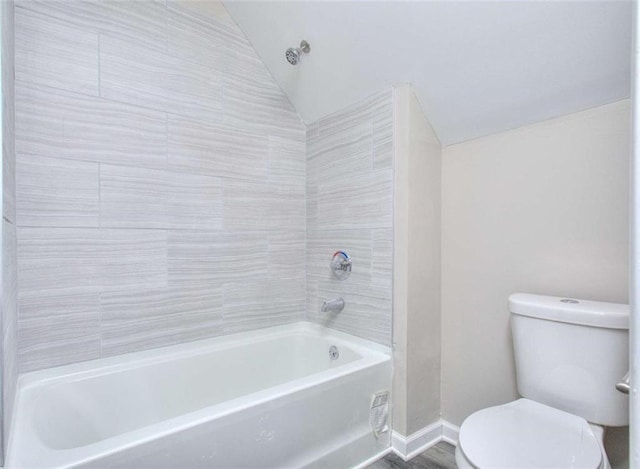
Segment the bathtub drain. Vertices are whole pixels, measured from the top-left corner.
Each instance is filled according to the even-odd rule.
[[[335,360],[339,358],[339,352],[338,348],[334,345],[332,345],[329,350],[329,353],[331,360]]]

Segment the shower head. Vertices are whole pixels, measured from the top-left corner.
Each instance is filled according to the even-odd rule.
[[[290,64],[295,66],[300,62],[302,53],[309,53],[310,47],[307,41],[303,40],[300,44],[299,48],[290,48],[286,50],[285,55],[286,59]]]

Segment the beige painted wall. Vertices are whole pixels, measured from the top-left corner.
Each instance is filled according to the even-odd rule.
[[[440,416],[440,240],[441,146],[433,130],[424,115],[415,95],[409,86],[395,88],[395,157],[394,196],[395,204],[394,243],[394,369],[394,430],[406,436],[438,420]]]
[[[626,303],[628,294],[628,180],[629,102],[622,101],[549,121],[447,147],[443,151],[442,232],[442,410],[445,419],[459,425],[466,416],[481,408],[506,402],[517,397],[507,303],[508,294],[518,291]]]

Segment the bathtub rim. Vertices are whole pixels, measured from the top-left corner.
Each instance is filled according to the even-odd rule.
[[[281,398],[383,363],[392,361],[392,348],[313,323],[302,321],[290,324],[246,332],[242,332],[130,353],[25,373],[19,377],[12,423],[13,432],[9,437],[8,450],[17,445],[20,455],[24,454],[27,446],[29,456],[47,456],[53,467],[72,467],[93,461],[107,455],[200,425],[212,420]],[[239,346],[244,344],[272,340],[293,334],[308,334],[332,341],[337,345],[349,347],[362,357],[338,367],[324,370],[219,403],[85,445],[66,449],[54,449],[44,444],[30,425],[31,412],[19,412],[25,399],[33,401],[34,397],[27,394],[29,390],[58,383],[71,382],[128,370]],[[19,445],[15,440],[17,431],[21,428],[31,429],[31,434],[23,438]],[[14,467],[13,451],[8,451],[6,460],[7,468]]]

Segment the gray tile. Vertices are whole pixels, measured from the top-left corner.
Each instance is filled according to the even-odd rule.
[[[21,290],[19,305],[20,316],[19,321],[19,338],[18,343],[21,372],[61,365],[73,362],[99,358],[100,352],[99,322],[100,318],[97,292],[90,289],[75,289],[75,291],[41,292],[34,290]]]
[[[170,1],[167,5],[168,22],[167,26],[168,42],[168,51],[172,54],[213,68],[219,71],[247,77],[259,81],[273,83],[273,79],[255,51],[237,25],[226,15],[226,11],[212,11],[214,2],[208,4],[193,2]]]
[[[83,361],[100,358],[100,344],[96,319],[85,316],[76,317],[66,316],[55,318],[50,318],[40,321],[21,321],[19,331],[19,368],[21,373]],[[64,328],[56,328],[60,321],[66,323]]]
[[[275,184],[300,185],[305,192],[306,176],[307,169],[306,162],[306,149],[305,142],[297,139],[293,139],[274,136],[270,136],[268,140],[268,183]]]
[[[245,76],[228,74],[224,74],[224,122],[235,127],[296,139],[304,140],[305,128],[299,117],[286,97],[278,86],[273,81],[255,80]]]
[[[374,171],[393,169],[394,144],[393,123],[393,110],[391,104],[388,109],[386,109],[373,119],[373,167]]]
[[[164,0],[142,0],[130,1],[108,0],[80,0],[68,1],[31,0],[19,2],[21,7],[51,18],[62,20],[67,24],[96,33],[104,33],[130,39],[139,44],[163,50],[166,49],[166,10]]]
[[[268,274],[267,233],[233,233],[205,231],[181,231],[169,231],[169,280],[171,286],[180,285],[221,285],[228,282],[240,282],[259,279],[266,279]]]
[[[18,317],[17,312],[18,302],[17,279],[17,250],[16,227],[11,223],[2,219],[2,279],[3,283],[2,288],[2,329],[4,334],[9,329],[16,330]]]
[[[84,30],[39,13],[21,8],[16,8],[15,15],[16,37],[16,79],[18,80],[97,96],[99,92],[98,70],[98,34]]]
[[[163,346],[222,334],[222,288],[214,285],[175,288],[143,289],[132,291],[119,291],[105,292],[100,295],[101,323],[100,327],[102,356],[107,356]]]
[[[3,120],[2,163],[2,194],[3,198],[2,207],[3,217],[13,223],[16,223],[16,166],[15,137],[13,119],[8,124],[6,116]]]
[[[17,203],[17,223],[21,226],[93,227],[99,226],[99,167],[97,163],[43,157],[22,153],[18,156],[16,181]]]
[[[222,176],[246,179],[263,180],[267,177],[267,165],[268,141],[266,136],[236,129],[221,125],[206,125],[198,121],[170,115],[168,119],[168,164],[170,168],[214,176]]]
[[[102,97],[198,119],[210,123],[220,122],[222,118],[222,83],[219,73],[213,69],[148,47],[141,47],[134,43],[104,35],[100,39],[100,92]]]
[[[293,322],[304,320],[305,314],[305,280],[282,280],[280,281],[258,281],[246,283],[233,283],[225,285],[223,312],[224,330],[225,334],[276,326]]]
[[[142,0],[130,1],[106,0],[100,3],[99,9],[88,22],[100,32],[121,37],[126,37],[136,44],[163,50],[166,46],[166,9],[164,0]],[[66,4],[75,2],[62,2]]]
[[[306,280],[306,231],[286,231],[284,232],[270,232],[268,235],[268,268],[270,280],[297,279]]]
[[[2,326],[1,330],[2,348],[0,355],[2,362],[2,396],[1,407],[2,425],[1,429],[3,447],[7,449],[19,370],[18,363],[17,336],[17,254],[15,220],[15,54],[15,5],[13,1],[3,1],[1,7],[0,17],[3,22],[0,26],[1,42],[2,94],[2,213]]]
[[[103,248],[104,256],[102,260],[101,281],[105,288],[115,287],[132,288],[139,286],[164,286],[167,282],[167,235],[166,231],[150,230],[103,230]]]
[[[53,228],[18,228],[18,269],[20,282],[19,287],[21,292],[26,293],[39,290],[61,290],[100,285],[102,281],[103,233],[99,230]]]
[[[392,307],[390,295],[391,291],[385,291],[379,288],[359,286],[355,288],[346,281],[339,284],[325,280],[317,281],[318,295],[315,307],[315,320],[320,324],[380,343],[391,346],[391,325],[392,319],[391,315]],[[324,300],[342,297],[346,303],[343,311],[339,313],[324,313],[319,310]],[[310,314],[313,314],[314,308],[312,302]]]
[[[16,88],[16,152],[21,153],[78,160],[150,167],[166,166],[166,114],[80,94],[39,87],[18,82]]]
[[[19,373],[19,366],[17,348],[17,326],[14,328],[6,329],[3,339],[3,396],[2,398],[4,422],[5,448],[8,448],[6,439],[10,434],[10,430],[12,418],[17,387],[17,381]]]
[[[280,91],[281,95],[288,102],[288,100],[255,50],[238,27],[234,25],[233,38],[228,43],[227,55],[225,64],[224,71],[227,76],[232,75],[236,76],[249,77],[255,81],[274,84]],[[293,108],[290,104],[282,109],[286,112],[283,114],[287,119],[291,118],[291,114],[286,111],[290,110],[297,116],[293,118],[293,124],[297,130],[304,132],[304,127],[301,120]],[[305,138],[303,133],[301,139]]]
[[[11,418],[19,369],[18,362],[18,347],[17,343],[18,325],[17,258],[16,229],[13,224],[3,218],[2,225],[2,321],[2,356],[3,372],[2,377],[3,399],[3,413],[5,421],[4,431],[5,438],[8,434],[9,426],[6,421]]]
[[[326,229],[390,228],[392,224],[392,202],[393,196],[391,171],[381,171],[338,180],[332,180],[318,184],[316,191],[312,191],[308,194],[307,217],[310,226]]]
[[[43,321],[51,318],[71,316],[97,316],[99,313],[99,298],[98,289],[94,287],[82,287],[56,291],[55,289],[48,289],[40,291],[36,290],[21,290],[19,302],[20,314],[20,321],[30,321],[34,322]],[[59,325],[53,329],[59,329],[65,323],[61,321]]]
[[[166,0],[168,10],[177,10],[183,14],[189,15],[198,20],[206,22],[214,21],[228,25],[237,27],[234,21],[227,11],[222,2],[206,2],[199,0]]]
[[[103,227],[138,228],[207,229],[220,229],[222,225],[222,186],[220,178],[163,170],[142,169],[123,166],[101,165],[100,176],[100,222]]]
[[[254,182],[231,179],[225,179],[223,183],[224,189],[223,195],[224,205],[224,222],[226,230],[250,230],[254,231],[271,230],[295,230],[304,225],[305,213],[305,201],[304,188],[299,185],[278,185],[261,182]]]
[[[224,72],[227,54],[227,43],[231,38],[230,30],[234,27],[225,23],[220,24],[212,18],[204,16],[201,11],[191,8],[192,4],[178,1],[167,2],[167,24],[168,52],[176,56],[181,56],[195,62],[209,66],[220,72]]]
[[[128,230],[73,228],[18,228],[18,262],[19,290],[21,296],[33,291],[44,293],[50,291],[64,292],[83,288],[106,289],[118,287],[125,288],[134,288],[140,286],[165,286],[167,282],[167,235],[165,231],[147,230]]]
[[[58,21],[62,20],[70,25],[87,29],[93,31],[97,30],[90,25],[91,18],[97,16],[103,2],[103,0],[78,0],[71,2],[54,2],[46,0],[16,0],[16,7],[24,10],[28,10],[39,15],[49,17]]]
[[[346,128],[351,127],[356,124],[373,121],[389,115],[393,116],[393,93],[391,87],[390,89],[377,93],[365,99],[358,103],[324,117],[319,120],[319,136],[324,137],[336,133],[343,132]]]
[[[392,182],[393,134],[393,103],[391,90],[386,90],[347,108],[325,117],[307,128],[307,255],[307,318],[336,329],[385,344],[391,344],[391,335],[393,186]],[[348,280],[342,282],[335,279],[329,268],[330,256],[338,249],[345,249],[353,259],[353,270]],[[321,313],[322,301],[341,296],[346,302],[345,310],[338,314]]]
[[[371,275],[371,285],[385,290],[391,293],[393,280],[393,228],[381,229],[372,230],[372,252]]]
[[[317,121],[307,125],[306,128],[305,140],[308,142],[309,140],[319,136],[319,121]]]
[[[1,43],[2,81],[2,171],[3,217],[15,224],[15,79],[15,61],[14,14],[15,10],[13,1],[4,1],[2,5],[2,24],[0,30],[2,37]]]
[[[372,125],[370,121],[366,121],[351,126],[331,134],[310,139],[307,143],[307,168],[309,184],[318,184],[337,179],[350,179],[355,175],[367,174],[371,172],[373,151],[372,142]]]
[[[319,313],[318,294],[318,281],[312,281],[307,277],[305,296],[305,301],[306,321],[317,321],[317,314]]]
[[[16,140],[19,157],[19,256],[21,321],[13,328],[20,331],[20,361],[27,370],[300,320],[305,317],[306,128],[241,31],[219,3],[168,0],[125,2],[107,0],[59,2],[29,0],[22,2],[23,72],[17,84]]]

